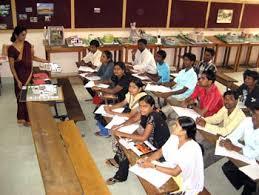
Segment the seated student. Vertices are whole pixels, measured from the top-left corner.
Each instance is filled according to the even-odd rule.
[[[159,80],[156,82],[160,83],[169,82],[170,80],[170,70],[169,65],[165,62],[164,61],[166,57],[166,52],[164,50],[160,50],[156,53],[155,58],[157,65],[157,69]]]
[[[147,95],[143,90],[143,87],[144,85],[140,79],[138,78],[133,77],[130,82],[128,90],[128,92],[126,95],[124,100],[116,104],[109,106],[105,106],[104,108],[107,113],[123,117],[127,117],[129,118],[135,115],[138,111],[139,103],[139,99],[144,96]],[[120,107],[125,107],[123,113],[120,113],[112,111],[112,110],[118,108],[122,108]]]
[[[92,40],[88,49],[89,51],[86,55],[82,60],[81,62],[77,63],[76,63],[78,67],[81,66],[88,66],[94,68],[92,69],[99,68],[101,65],[101,61],[100,61],[102,53],[98,48],[100,45],[98,40]]]
[[[201,74],[205,71],[210,70],[216,73],[217,70],[215,64],[213,62],[213,58],[215,54],[215,52],[213,48],[205,48],[204,57],[203,56],[203,61],[202,61],[197,65],[196,65],[194,69],[197,74],[198,78],[200,78]]]
[[[193,109],[202,116],[206,117],[211,116],[219,111],[223,105],[223,99],[221,94],[219,90],[215,84],[214,83],[216,79],[216,76],[214,72],[210,70],[203,72],[200,78],[199,79],[198,85],[196,86],[194,91],[192,95],[181,103],[183,107],[187,107]],[[198,101],[198,105],[194,104],[196,99]]]
[[[258,72],[250,70],[246,70],[243,75],[244,81],[244,82],[237,90],[238,95],[241,96],[241,102],[243,102],[246,107],[250,108],[254,106],[259,104],[259,87],[258,82],[259,76]]]
[[[103,81],[103,83],[110,84],[111,84],[111,87],[106,89],[105,88],[93,87],[92,89],[96,91],[102,92],[107,94],[111,94],[117,96],[119,102],[124,100],[125,98],[126,93],[128,93],[128,91],[129,83],[132,77],[129,73],[127,73],[125,64],[122,62],[117,62],[114,64],[114,68],[113,71],[114,75],[111,77],[111,81]]]
[[[139,103],[140,112],[138,112],[138,116],[142,119],[140,123],[144,130],[139,134],[129,134],[120,132],[116,130],[112,130],[113,135],[119,137],[132,139],[134,141],[139,142],[143,142],[147,140],[154,146],[159,149],[165,144],[170,135],[169,129],[163,117],[162,113],[155,110],[155,101],[151,96],[147,95],[140,98]],[[114,158],[119,167],[119,168],[114,177],[108,179],[107,182],[108,185],[111,185],[117,182],[122,182],[127,180],[128,174],[129,162],[127,158],[122,149],[117,146],[116,149],[116,154]],[[110,161],[106,161],[106,163],[108,162]],[[114,164],[109,164],[112,165]]]
[[[172,133],[170,137],[166,143],[157,151],[147,158],[143,158],[138,160],[137,162],[141,167],[146,168],[152,168],[157,170],[166,174],[172,175],[177,180],[182,180],[182,186],[179,186],[181,193],[187,195],[196,195],[203,190],[204,184],[204,173],[202,151],[201,146],[195,141],[196,127],[195,121],[189,117],[184,116],[178,118],[175,124],[172,128]],[[151,162],[159,159],[163,156],[166,162],[170,167],[163,167],[155,164]]]
[[[96,75],[100,77],[102,79],[98,81],[94,81],[95,84],[104,83],[102,82],[108,81],[110,80],[113,74],[114,63],[112,59],[112,53],[110,51],[104,50],[106,51],[103,51],[101,56],[101,60],[100,60],[102,64],[97,72],[98,73],[93,73],[89,74],[89,76],[94,75]],[[93,97],[97,94],[91,88],[87,88],[87,90],[92,97]],[[86,82],[83,83],[86,84],[89,80],[86,79]]]
[[[244,120],[241,123],[227,138],[226,140],[221,140],[220,145],[224,147],[228,150],[238,152],[251,159],[259,160],[259,105],[255,106],[257,107],[252,108],[252,117],[248,117]],[[237,166],[230,161],[228,161],[221,167],[224,173],[231,183],[236,189],[240,189],[244,184],[244,188],[242,194],[243,195],[249,195],[256,191],[256,183],[249,178],[249,177],[239,170]],[[239,140],[243,140],[243,144],[239,143]]]
[[[172,87],[172,92],[167,93],[163,93],[163,97],[165,98],[172,97],[167,101],[172,105],[179,105],[181,100],[182,101],[187,98],[192,94],[197,83],[197,76],[195,72],[194,73],[193,64],[195,63],[196,57],[194,54],[190,53],[185,53],[183,56],[183,68],[178,74],[174,80],[174,81],[164,84],[165,86]]]
[[[211,116],[204,118],[197,118],[196,120],[196,124],[206,128],[208,130],[212,132],[220,135],[225,136],[231,133],[242,121],[246,117],[243,111],[237,106],[238,100],[238,96],[236,92],[234,91],[226,91],[223,96],[224,98],[224,107],[223,107],[215,114]]]
[[[145,39],[139,39],[138,42],[138,49],[134,54],[134,52],[132,53],[133,67],[136,70],[140,71],[140,73],[146,73],[153,74],[157,74],[156,62],[155,61],[154,57],[150,51],[150,50],[146,48],[147,42]]]

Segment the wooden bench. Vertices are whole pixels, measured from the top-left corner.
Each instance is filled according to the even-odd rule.
[[[77,195],[90,194],[88,195],[102,194],[109,195],[110,193],[93,160],[84,142],[81,137],[80,132],[73,121],[69,121],[61,122],[57,124],[53,118],[49,104],[38,102],[27,102],[27,105],[32,128],[32,134],[40,168],[45,190],[47,195]]]
[[[82,187],[85,194],[102,194],[106,195],[110,194],[105,182],[96,166],[94,161],[83,140],[81,136],[80,131],[73,121],[69,120],[71,121],[66,121],[58,123],[58,127],[65,146],[75,169],[77,175]]]
[[[233,90],[237,89],[238,87],[238,86],[234,84],[238,82],[238,81],[232,78],[221,72],[217,72],[216,75],[216,81],[217,81],[225,86],[226,86],[226,90],[230,89]]]
[[[67,112],[67,116],[70,120],[74,120],[75,122],[80,121],[84,121],[85,119],[85,117],[79,102],[75,94],[71,84],[68,78],[58,78],[57,80],[57,84],[62,87],[63,92],[64,96],[64,102]],[[65,116],[64,116],[62,117],[67,117]]]
[[[30,119],[31,123],[32,134],[39,164],[45,191],[47,195],[68,195],[73,194],[78,195],[82,195],[83,193],[82,189],[69,156],[66,151],[64,147],[63,142],[60,138],[60,136],[57,125],[53,118],[49,105],[47,103],[35,102],[27,102],[27,106]]]

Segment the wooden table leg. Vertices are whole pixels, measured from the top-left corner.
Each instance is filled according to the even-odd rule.
[[[228,47],[228,51],[226,61],[226,66],[229,66],[229,62],[231,51],[231,47]]]
[[[117,60],[117,52],[118,51],[114,50],[114,62],[118,61]]]
[[[223,67],[226,66],[226,60],[228,51],[228,47],[226,46],[225,48],[223,60],[223,64],[222,65]]]
[[[245,62],[244,64],[247,66],[249,65],[249,63],[251,55],[252,47],[254,47],[250,45],[249,47],[248,45],[248,50],[247,50]]]
[[[82,61],[81,60],[81,52],[79,50],[78,55],[78,62]]]
[[[256,62],[256,68],[259,68],[259,54]]]
[[[128,50],[129,49],[125,48],[125,62],[128,63]]]
[[[123,62],[123,50],[121,48],[119,51],[119,61]]]
[[[177,71],[179,71],[180,66],[181,54],[182,48],[179,48],[178,62],[177,67]]]
[[[216,65],[217,64],[217,60],[219,47],[220,46],[216,45],[215,50],[214,64]]]
[[[203,59],[204,53],[204,47],[202,47],[201,50],[200,61],[204,60]]]
[[[177,48],[174,48],[174,53],[173,66],[176,66],[176,62],[177,54]]]
[[[234,67],[234,71],[237,72],[239,67],[240,60],[242,49],[243,48],[241,44],[239,47],[238,45],[236,56]]]

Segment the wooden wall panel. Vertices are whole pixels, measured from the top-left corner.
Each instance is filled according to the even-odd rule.
[[[9,14],[3,17],[3,16],[1,17],[0,15],[0,25],[4,25],[6,24],[7,29],[11,29],[13,28],[12,13],[11,4],[11,0],[1,0],[0,3],[0,5],[8,5],[10,6],[9,13]]]
[[[75,27],[78,28],[111,28],[115,27],[119,28],[122,27],[122,16],[123,0],[75,0]]]
[[[20,24],[26,26],[27,28],[34,29],[39,29],[44,27],[45,26],[63,26],[66,28],[71,28],[71,1],[69,0],[20,0],[16,0],[17,20],[17,24]],[[41,15],[37,15],[37,3],[54,3],[54,14],[55,15],[51,16],[51,21],[49,22],[45,22],[45,16]],[[19,20],[19,14],[27,14],[27,20]],[[34,23],[30,22],[30,17],[38,17],[38,22]],[[31,13],[25,12],[25,7],[32,7],[32,11]]]
[[[208,28],[238,28],[239,24],[240,14],[241,14],[242,4],[236,3],[218,3],[212,2],[214,3],[211,3],[209,19],[208,24]],[[217,22],[217,18],[218,10],[221,9],[233,9],[233,15],[232,22],[228,24],[218,24]]]
[[[177,0],[173,0],[172,5],[171,18],[170,23],[170,27],[188,27],[199,28],[203,28],[205,27],[206,19],[207,5],[209,4],[206,2],[200,2],[194,1],[196,2],[189,1]]]
[[[129,0],[127,1],[126,20],[126,27],[130,27],[130,23],[132,22],[136,22],[138,28],[139,27],[166,27],[167,16],[168,8],[168,0]]]
[[[243,28],[259,28],[259,4],[246,4],[244,8],[243,16],[241,26]]]

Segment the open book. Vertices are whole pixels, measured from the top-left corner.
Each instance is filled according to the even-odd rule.
[[[97,84],[97,85],[94,83],[95,82],[90,80],[84,87],[87,88],[91,88],[95,86],[101,88],[108,88],[109,86],[110,85],[104,84]]]
[[[102,116],[109,117],[113,117],[114,115],[109,114],[105,111],[104,106],[108,106],[106,105],[103,105],[99,106],[99,107],[95,112],[95,114],[101,114]],[[115,112],[117,112],[122,113],[124,109],[125,108],[118,108],[113,110]]]
[[[163,93],[172,92],[172,89],[164,86],[159,85],[155,85],[148,83],[145,88],[146,91],[160,92]]]
[[[153,152],[157,150],[151,143],[146,140],[146,141],[139,143],[130,144],[130,149],[139,156],[140,156]]]
[[[96,70],[91,68],[91,67],[84,66],[80,66],[78,70],[78,71],[85,72],[92,72],[90,73],[96,72]]]

